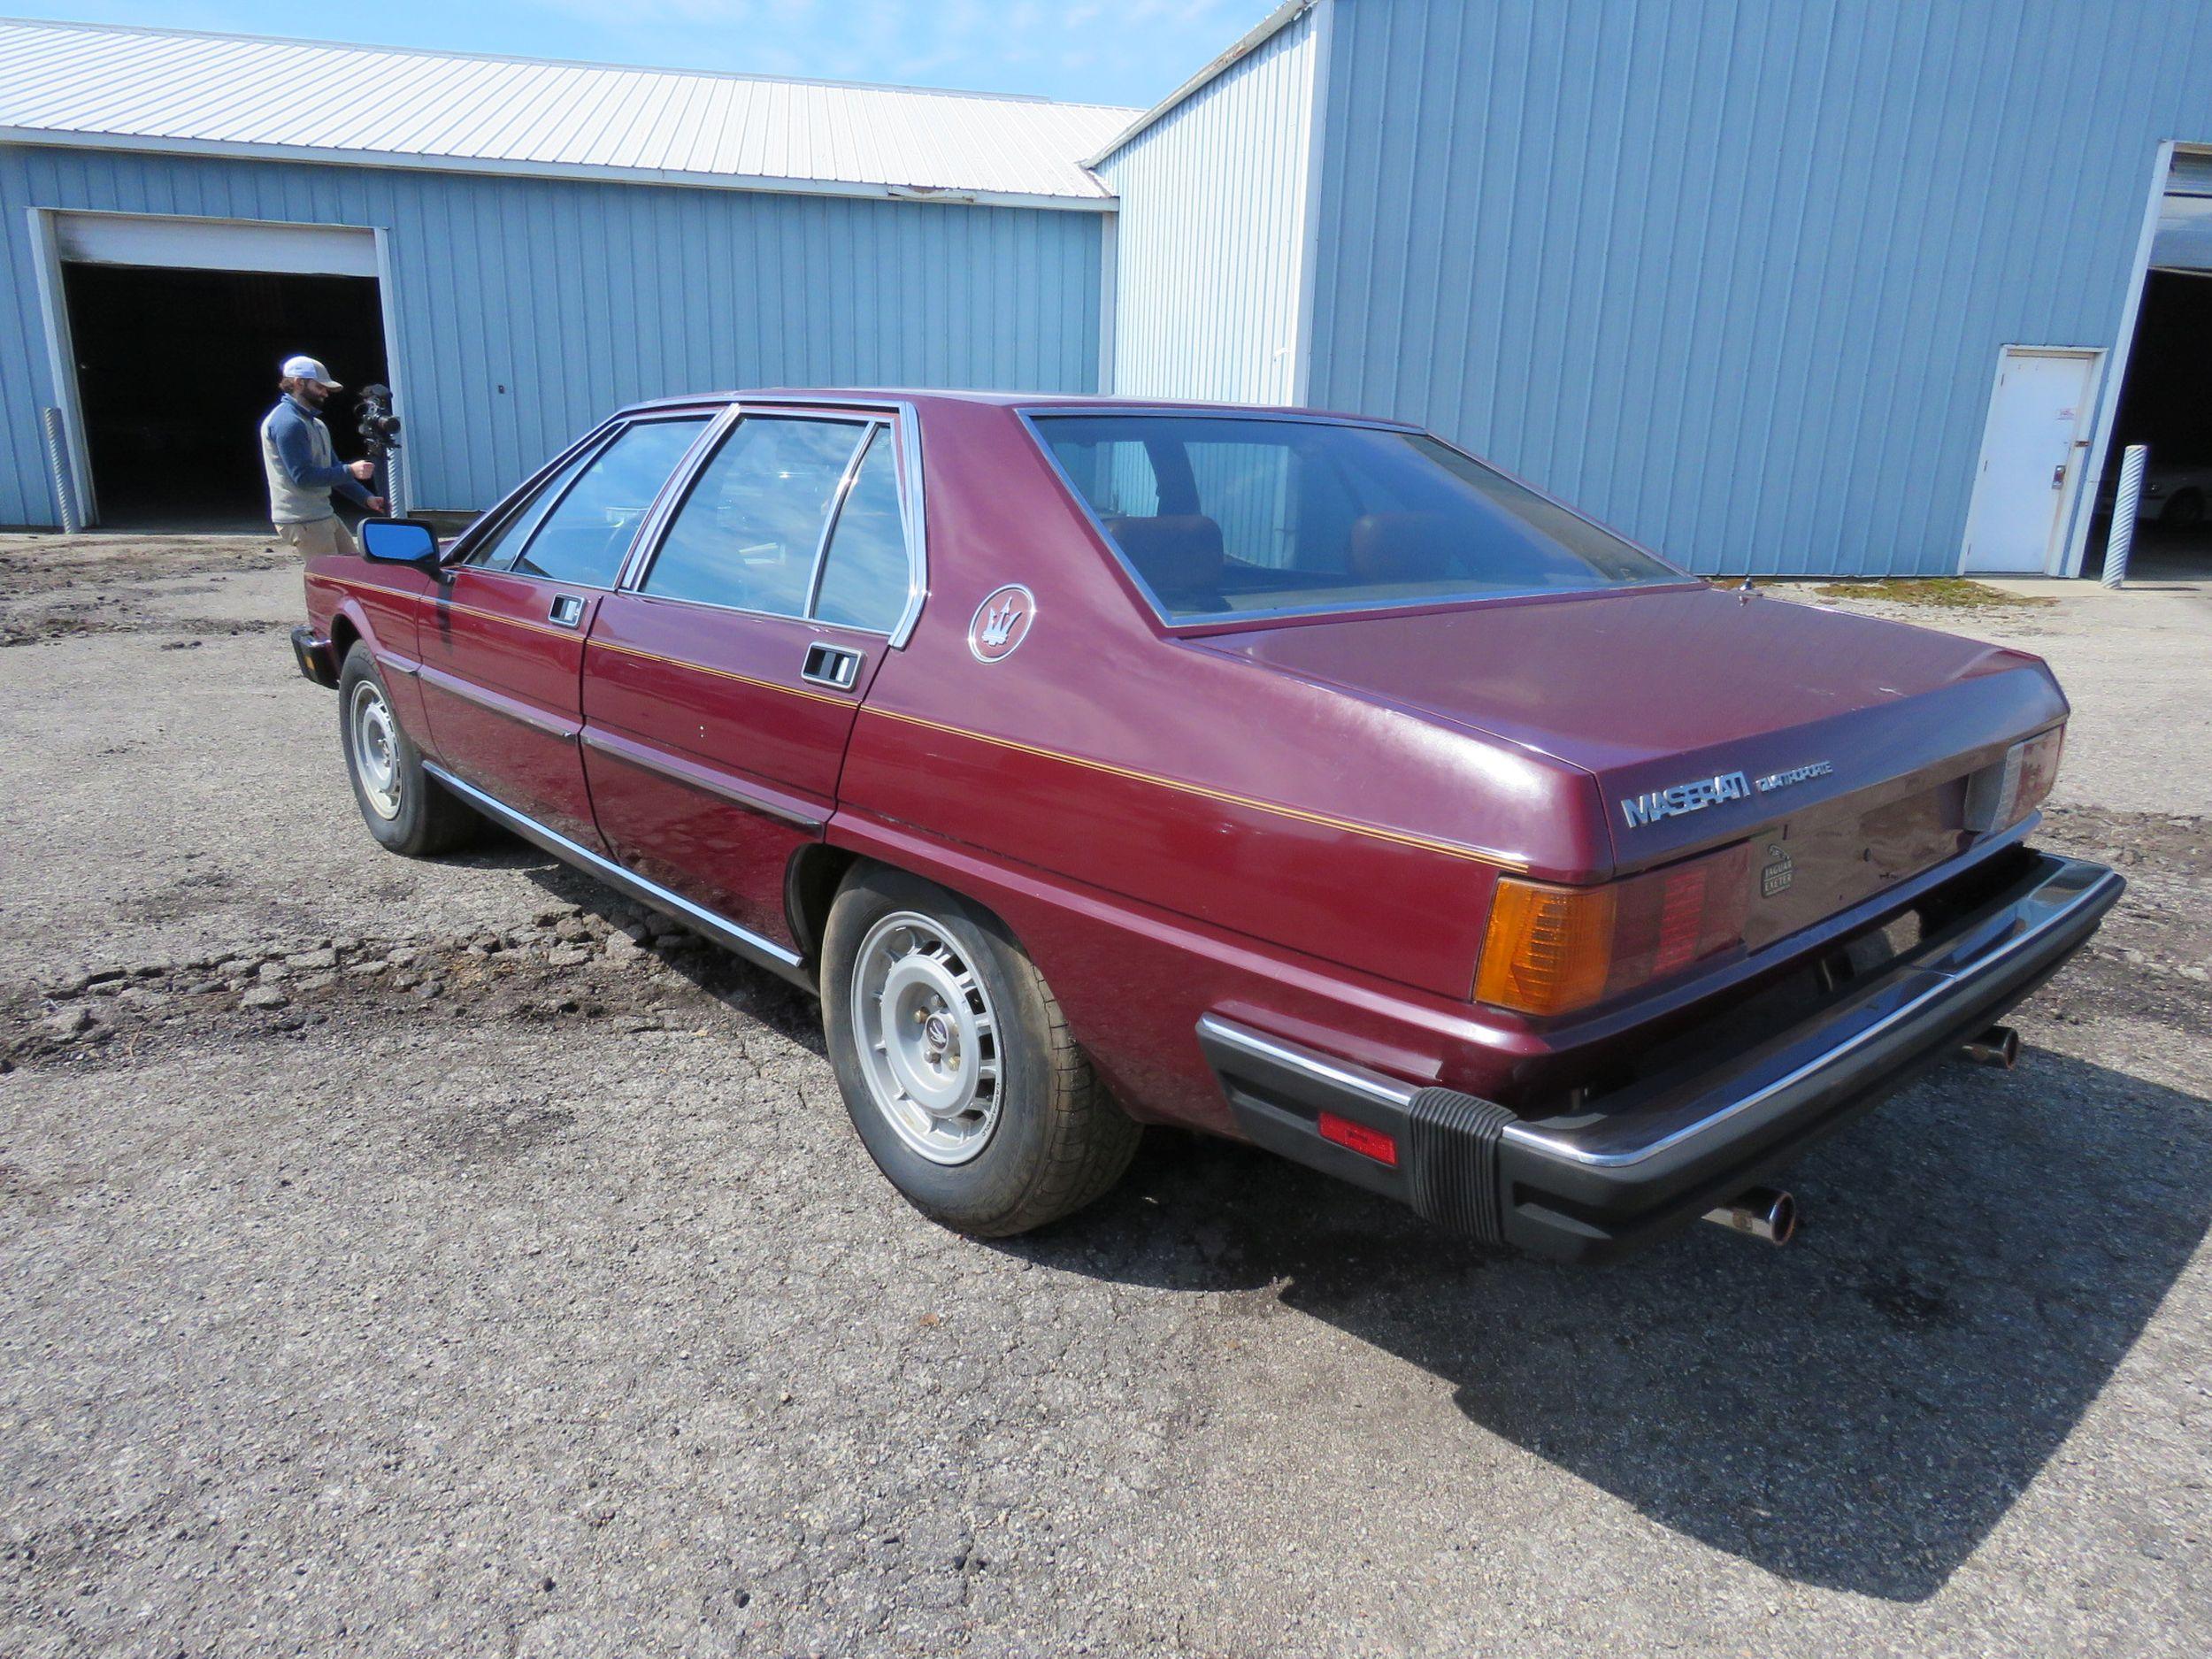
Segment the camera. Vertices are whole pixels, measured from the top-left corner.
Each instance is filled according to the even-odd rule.
[[[364,441],[368,457],[374,461],[400,448],[401,420],[392,411],[392,394],[389,387],[377,382],[363,388],[358,399],[358,433]]]

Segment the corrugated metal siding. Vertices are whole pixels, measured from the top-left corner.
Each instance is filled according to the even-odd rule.
[[[55,523],[39,445],[37,408],[52,400],[26,209],[35,206],[388,227],[399,339],[388,342],[402,380],[417,505],[459,509],[486,505],[561,443],[618,404],[647,396],[730,386],[872,384],[1090,391],[1096,378],[1102,227],[1093,214],[158,157],[0,146],[0,523]]]
[[[1118,231],[1112,390],[1119,394],[1271,403],[1289,402],[1294,386],[1300,263],[1306,215],[1307,152],[1313,100],[1314,15],[1299,18],[1100,164],[1099,173],[1122,199]]]
[[[1004,96],[430,53],[371,47],[27,21],[0,22],[0,126],[19,134],[102,134],[131,139],[313,149],[399,157],[598,168],[725,181],[741,177],[993,192],[1101,203],[1106,194],[1079,162],[1127,124],[1134,111]],[[272,96],[272,88],[301,86],[334,88],[323,98]]]
[[[1999,347],[2007,343],[2113,346],[2162,139],[2212,140],[2212,16],[2199,0],[1928,4],[1925,0],[1809,0],[1778,6],[1725,0],[1340,0],[1332,39],[1315,307],[1314,401],[1424,421],[1701,571],[1927,572],[1955,569]]]

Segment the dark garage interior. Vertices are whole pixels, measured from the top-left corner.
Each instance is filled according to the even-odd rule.
[[[107,528],[251,530],[267,524],[267,502],[257,427],[278,396],[278,366],[286,357],[302,352],[319,357],[348,389],[334,396],[324,414],[342,459],[360,455],[354,398],[358,388],[388,377],[377,280],[371,277],[174,269],[70,263],[62,269],[99,524]]]
[[[2212,414],[2208,413],[2206,386],[2212,374],[2212,272],[2154,269],[2148,273],[2105,468],[2088,573],[2100,573],[2110,529],[2110,514],[2126,447],[2141,443],[2149,449],[2147,480],[2160,487],[2155,498],[2147,491],[2130,565],[2131,574],[2202,574],[2212,570]]]

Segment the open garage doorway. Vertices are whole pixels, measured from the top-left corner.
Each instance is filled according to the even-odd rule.
[[[82,446],[97,523],[104,528],[249,531],[266,526],[269,511],[257,426],[278,396],[278,365],[295,353],[319,356],[348,389],[334,397],[324,414],[342,457],[358,456],[354,395],[361,386],[390,380],[373,234],[365,230],[68,214],[59,228],[59,272]]]
[[[2082,557],[2084,574],[2101,575],[2110,540],[2118,484],[2127,448],[2142,444],[2148,454],[2130,565],[2130,577],[2212,580],[2212,419],[2207,417],[2205,387],[2212,381],[2212,150],[2177,148],[2155,196],[2142,281],[2111,420],[2110,438]]]
[[[2090,573],[2101,573],[2122,458],[2128,446],[2140,444],[2149,452],[2130,570],[2132,575],[2212,577],[2212,414],[2208,414],[2207,387],[2212,384],[2212,271],[2154,269],[2148,273],[2116,413],[2097,522],[2093,527]]]

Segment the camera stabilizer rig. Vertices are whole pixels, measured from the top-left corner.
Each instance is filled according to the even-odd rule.
[[[381,382],[363,387],[357,403],[359,433],[368,458],[379,465],[383,488],[379,492],[388,497],[391,514],[403,517],[401,470],[399,460],[401,422],[392,409],[392,390]]]

